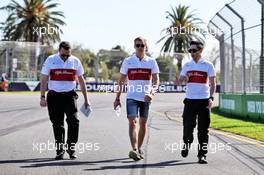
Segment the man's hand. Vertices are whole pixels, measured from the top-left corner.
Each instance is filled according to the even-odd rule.
[[[146,94],[148,95],[145,95],[144,100],[146,102],[151,102],[151,101],[153,97],[154,96],[150,94]]]
[[[84,75],[82,75],[78,77],[78,81],[80,86],[80,88],[82,92],[84,99],[85,103],[84,101],[85,110],[86,108],[87,110],[88,106],[91,106],[91,104],[87,94],[87,90],[85,80],[83,76]]]
[[[87,107],[90,106],[91,106],[91,102],[88,100],[84,102],[85,109],[89,108]]]
[[[118,107],[116,106],[120,106],[121,108],[121,103],[119,99],[116,99],[113,104],[114,106],[114,110]]]
[[[127,75],[123,74],[120,74],[120,77],[118,81],[118,87],[116,95],[116,98],[113,104],[114,108],[114,111],[117,107],[118,106],[122,107],[121,106],[120,98],[123,91],[124,86],[127,78]]]
[[[182,85],[183,82],[185,82],[183,81],[188,82],[188,76],[183,76],[181,75],[177,77],[176,78],[175,84],[178,86]]]
[[[146,94],[144,97],[144,101],[147,102],[152,102],[150,101],[154,98],[153,97],[158,90],[160,81],[159,77],[159,73],[154,73],[156,74],[152,74],[152,88],[149,94]]]
[[[47,106],[47,102],[45,98],[41,98],[40,101],[40,106],[42,107],[46,107]]]
[[[49,79],[49,76],[47,75],[41,74],[40,89],[41,94],[40,92],[41,97],[40,100],[40,105],[41,107],[45,107],[47,106],[47,102],[45,96],[45,92],[47,88],[47,83]]]
[[[211,98],[208,99],[208,104],[207,108],[211,109],[213,104],[213,102]]]
[[[216,77],[209,77],[210,89],[210,97],[213,97],[216,89]],[[209,98],[208,107],[209,108],[211,108],[212,107],[213,99]]]
[[[182,85],[181,84],[179,78],[180,77],[176,77],[175,84],[178,86]]]

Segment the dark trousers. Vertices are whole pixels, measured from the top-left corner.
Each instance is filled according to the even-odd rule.
[[[52,122],[55,141],[57,152],[63,151],[65,142],[64,116],[65,113],[67,117],[66,120],[68,126],[67,139],[67,143],[68,149],[71,148],[75,149],[74,148],[74,147],[78,140],[79,126],[79,121],[77,115],[77,101],[78,95],[75,91],[63,92],[59,93],[54,91],[49,91],[47,95],[48,110],[50,118],[51,123]]]
[[[196,119],[198,123],[198,144],[199,142],[198,149],[198,156],[207,154],[208,150],[207,148],[208,144],[209,135],[208,135],[210,123],[210,110],[211,109],[207,108],[208,104],[208,99],[201,99],[197,100],[189,99],[185,99],[184,101],[185,107],[184,105],[183,118],[183,139],[184,143],[190,146],[193,141],[193,133],[194,129],[196,126]]]

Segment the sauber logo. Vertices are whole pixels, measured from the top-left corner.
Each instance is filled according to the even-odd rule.
[[[188,76],[199,76],[204,77],[206,75],[201,73],[202,72],[188,72]]]
[[[55,75],[59,75],[61,74],[68,75],[66,74],[70,75],[73,75],[75,73],[73,71],[69,71],[65,70],[61,71],[62,70],[57,70],[56,72],[55,70]]]
[[[188,83],[199,83],[203,84],[207,83],[208,77],[208,73],[203,71],[188,71],[187,74],[189,79]]]
[[[74,69],[51,69],[50,72],[50,80],[61,81],[75,81],[76,75],[76,70]]]
[[[129,73],[133,74],[140,73],[145,74],[149,74],[149,71],[144,70],[140,69],[136,69],[138,70],[131,70],[131,72]]]
[[[151,69],[147,68],[129,68],[128,71],[128,79],[131,80],[150,80],[151,78]]]

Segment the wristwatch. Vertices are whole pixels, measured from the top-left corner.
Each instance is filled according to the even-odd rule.
[[[214,101],[214,97],[212,96],[210,96],[209,99],[212,99],[210,100]]]

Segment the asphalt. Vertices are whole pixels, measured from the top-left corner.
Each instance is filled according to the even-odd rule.
[[[158,94],[155,98],[151,105],[150,114],[148,122],[148,131],[143,148],[145,153],[145,159],[135,162],[128,158],[128,153],[130,150],[130,145],[128,135],[128,123],[126,118],[124,94],[122,99],[123,105],[121,110],[121,114],[118,118],[112,108],[114,98],[114,94],[108,93],[95,93],[89,94],[92,102],[93,110],[91,115],[88,119],[79,113],[80,125],[80,130],[79,141],[77,146],[78,160],[69,160],[68,155],[65,155],[65,159],[60,161],[54,160],[55,153],[53,145],[54,141],[51,124],[49,120],[47,109],[39,107],[39,94],[35,93],[23,94],[18,93],[12,94],[1,94],[0,96],[0,174],[6,175],[29,174],[87,174],[98,175],[107,174],[114,175],[118,174],[127,175],[160,174],[164,175],[171,174],[212,174],[241,175],[256,174],[260,175],[264,174],[264,147],[263,143],[243,137],[227,133],[217,131],[210,129],[210,136],[209,152],[207,156],[208,164],[202,165],[197,163],[197,146],[196,148],[197,140],[195,132],[195,142],[187,158],[182,158],[180,154],[180,147],[182,143],[182,129],[181,116],[183,105],[184,94]],[[83,100],[81,93],[78,102],[80,108]]]

